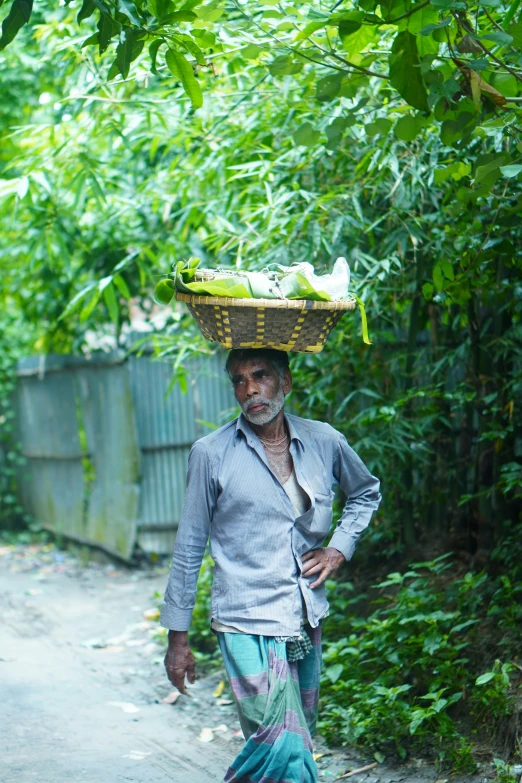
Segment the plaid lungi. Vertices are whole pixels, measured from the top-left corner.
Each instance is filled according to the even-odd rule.
[[[314,629],[306,626],[313,647],[302,660],[289,662],[285,642],[269,637],[239,633],[217,633],[218,639],[246,742],[244,747],[226,773],[224,783],[316,783],[318,778],[317,768],[312,753],[312,738],[316,727],[321,665],[321,627]]]

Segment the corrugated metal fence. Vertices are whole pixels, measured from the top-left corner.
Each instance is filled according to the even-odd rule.
[[[122,351],[87,358],[71,356],[30,357],[19,361],[16,401],[19,439],[25,462],[19,477],[22,503],[27,511],[45,527],[79,541],[96,545],[125,559],[130,557],[136,543],[147,552],[167,553],[171,551],[183,501],[188,453],[193,442],[210,431],[209,426],[219,426],[235,414],[235,403],[229,383],[223,371],[224,355],[220,352],[212,357],[192,361],[187,364],[188,390],[184,395],[178,385],[167,395],[172,376],[172,365],[146,356],[128,356]]]

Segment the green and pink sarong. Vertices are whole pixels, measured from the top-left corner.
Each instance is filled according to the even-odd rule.
[[[313,629],[307,625],[306,629],[312,645],[302,660],[290,661],[287,643],[276,638],[238,633],[217,633],[218,639],[246,742],[244,747],[225,774],[224,783],[317,783],[318,773],[312,750],[312,738],[316,727],[321,665],[321,627]]]

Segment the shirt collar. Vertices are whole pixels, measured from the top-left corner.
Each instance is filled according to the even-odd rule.
[[[239,433],[243,434],[249,443],[253,437],[258,437],[242,412],[236,422],[236,441]],[[304,451],[304,443],[294,424],[286,414],[285,416],[285,422],[287,426],[290,437],[290,443],[294,440],[299,442]]]

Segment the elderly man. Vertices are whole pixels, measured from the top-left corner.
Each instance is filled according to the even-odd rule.
[[[194,443],[189,459],[187,490],[160,622],[169,629],[169,645],[165,663],[169,679],[182,693],[186,693],[185,677],[194,682],[195,668],[187,637],[195,598],[197,578],[208,538],[215,569],[212,596],[212,627],[217,635],[246,742],[225,776],[225,783],[311,783],[318,779],[310,741],[315,729],[321,662],[321,622],[329,610],[323,582],[345,561],[351,559],[357,540],[380,503],[379,484],[340,433],[327,424],[283,413],[285,397],[291,390],[292,382],[287,353],[268,349],[231,350],[226,365],[241,412],[240,417]],[[328,546],[323,546],[331,528],[334,484],[340,485],[348,500]]]

